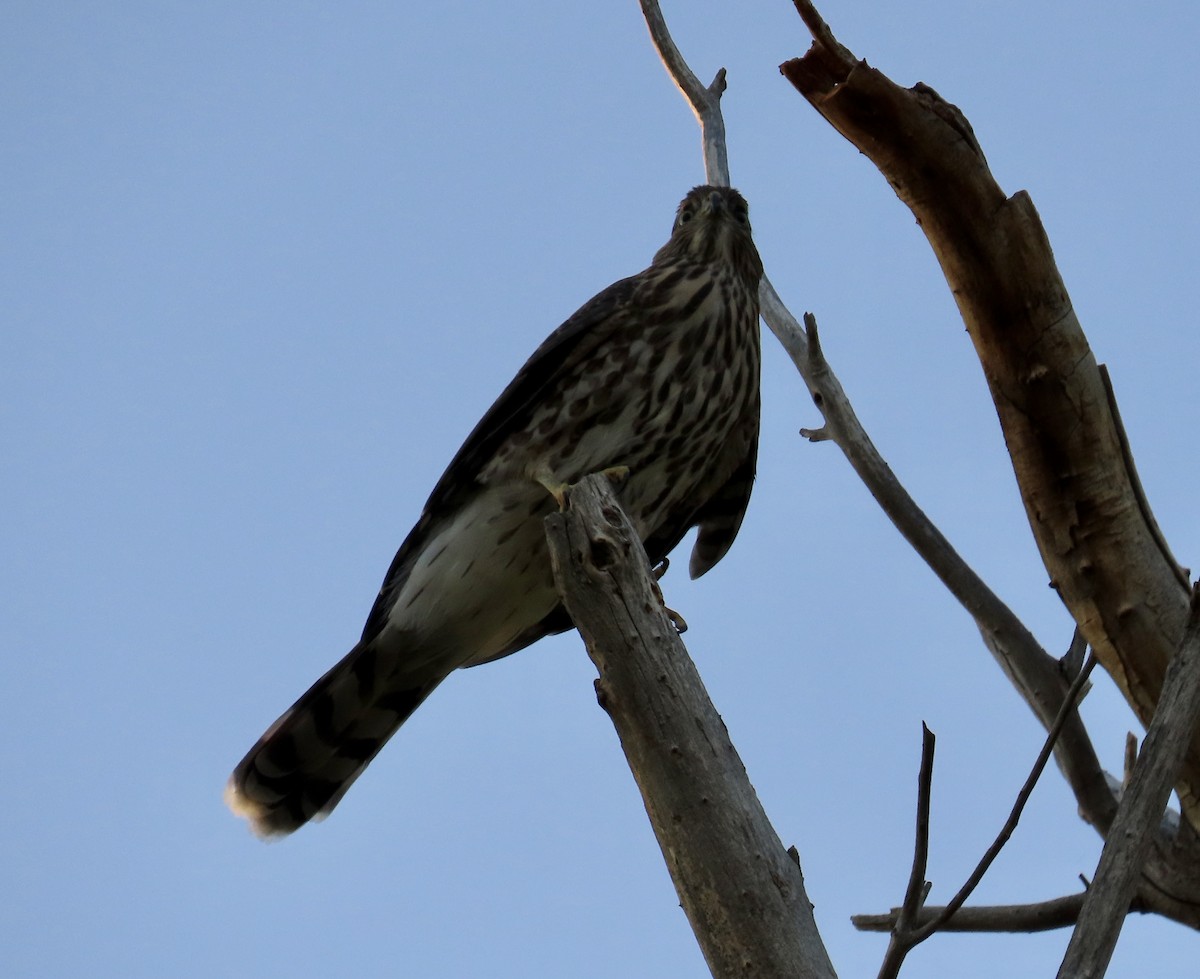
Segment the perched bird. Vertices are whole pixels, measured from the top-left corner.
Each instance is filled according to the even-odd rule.
[[[448,466],[388,571],[357,645],[276,721],[234,769],[225,800],[261,836],[282,835],[330,812],[392,734],[453,670],[501,658],[572,624],[556,593],[542,522],[570,484],[596,471],[622,475],[617,494],[655,565],[665,558],[691,527],[699,528],[689,565],[694,579],[721,560],[738,532],[752,490],[759,428],[758,288],[763,268],[752,239],[746,202],[736,190],[701,185],[679,204],[670,239],[644,271],[608,286],[547,337],[480,421]]]

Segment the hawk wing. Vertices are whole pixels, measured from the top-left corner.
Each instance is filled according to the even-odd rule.
[[[461,507],[478,489],[478,476],[505,439],[523,427],[556,382],[566,362],[587,357],[611,332],[603,327],[628,308],[641,276],[637,275],[615,282],[587,302],[542,342],[471,432],[449,464],[431,494],[418,521],[395,555],[365,624],[361,641],[368,642],[384,627],[389,610],[408,575],[412,564],[440,522]],[[515,651],[547,632],[559,632],[571,628],[570,618],[560,609],[547,620],[546,627],[507,652]],[[560,613],[561,622],[552,621]]]
[[[756,397],[743,419],[739,431],[740,438],[731,438],[725,446],[735,467],[731,475],[703,506],[687,515],[677,513],[656,533],[646,540],[644,546],[652,565],[656,565],[673,550],[692,527],[699,527],[689,566],[690,577],[695,579],[707,572],[724,557],[736,537],[748,506],[755,475],[759,429],[759,401]],[[485,660],[473,662],[472,666],[493,662],[524,648],[543,636],[565,632],[575,625],[564,607],[560,604],[549,615],[520,635],[504,650]]]
[[[755,477],[760,419],[760,399],[755,397],[743,417],[736,433],[725,443],[725,467],[732,467],[731,474],[703,505],[687,514],[676,514],[674,519],[665,520],[662,527],[645,541],[645,548],[652,563],[656,564],[672,551],[692,527],[699,527],[689,564],[689,574],[694,580],[706,573],[724,557],[736,537],[747,509]]]
[[[755,476],[759,427],[759,413],[757,398],[753,410],[753,418],[747,421],[752,425],[748,443],[736,468],[724,485],[695,513],[688,526],[698,525],[698,531],[689,564],[689,574],[694,580],[706,573],[725,556],[737,535],[748,506]]]

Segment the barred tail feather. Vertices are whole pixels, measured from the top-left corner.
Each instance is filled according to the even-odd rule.
[[[387,741],[445,676],[415,677],[388,676],[385,661],[371,645],[360,643],[289,708],[266,732],[235,768],[225,790],[225,801],[234,813],[247,819],[256,835],[266,838],[289,834],[310,820],[327,816]]]

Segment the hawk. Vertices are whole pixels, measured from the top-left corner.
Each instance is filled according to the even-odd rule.
[[[236,767],[226,789],[226,802],[262,836],[283,835],[331,811],[389,738],[452,671],[510,655],[544,636],[573,627],[556,593],[542,522],[570,484],[597,471],[623,475],[617,493],[653,564],[661,562],[691,527],[699,527],[688,570],[695,579],[723,558],[742,524],[754,477],[759,426],[758,288],[763,268],[751,235],[747,203],[736,190],[701,185],[679,204],[670,238],[645,270],[610,286],[591,299],[543,342],[483,417],[449,464],[384,578],[358,644],[273,724]]]

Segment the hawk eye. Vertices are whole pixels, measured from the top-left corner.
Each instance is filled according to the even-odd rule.
[[[694,214],[693,210],[690,207],[680,212],[677,222],[680,226],[689,222],[692,218]]]

